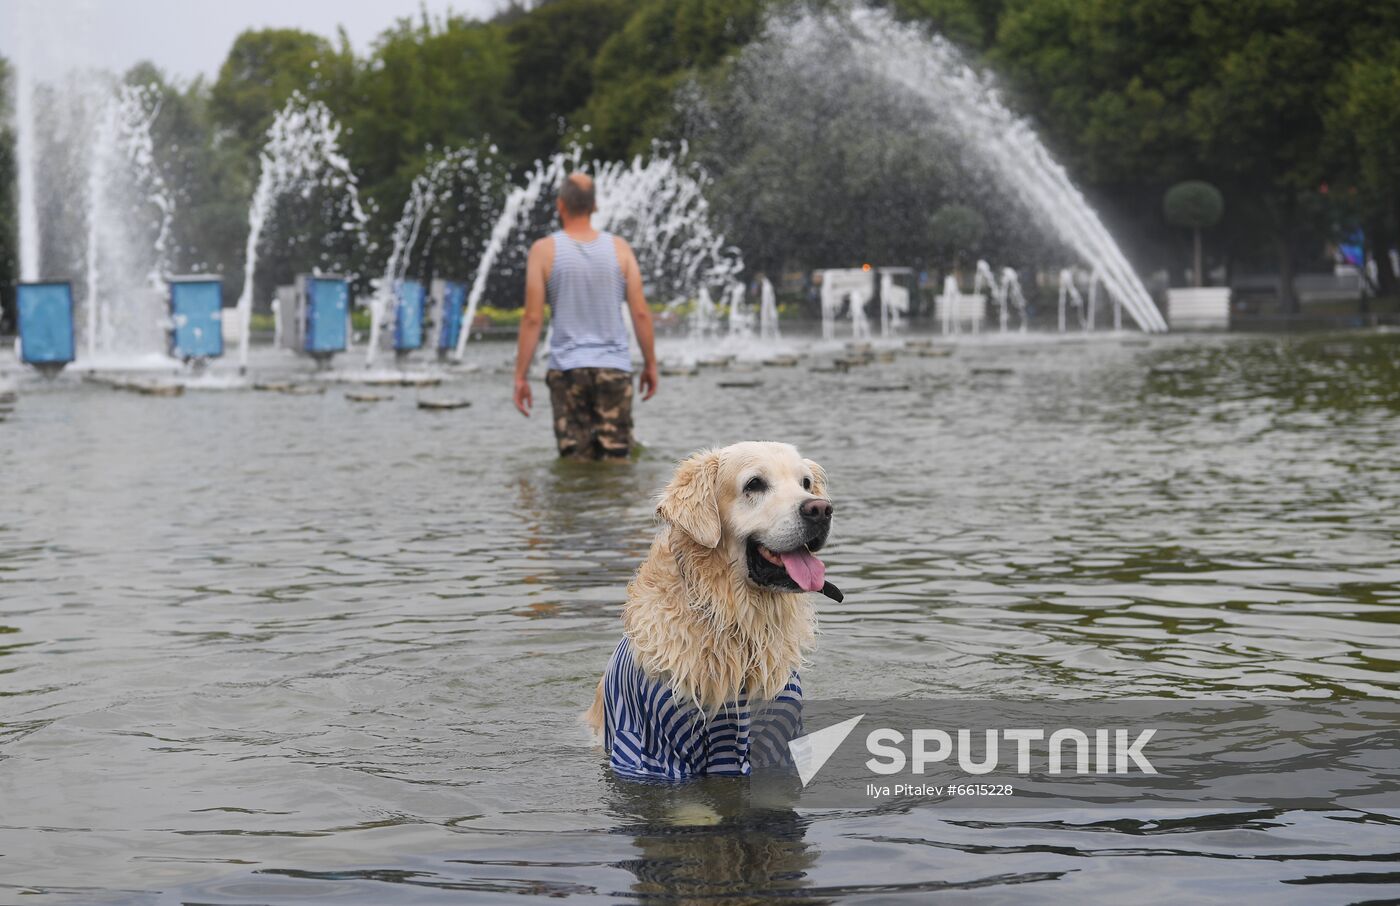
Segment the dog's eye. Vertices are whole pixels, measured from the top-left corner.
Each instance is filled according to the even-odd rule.
[[[744,488],[746,493],[759,493],[767,490],[767,483],[762,477],[754,477],[747,482]]]
[[[812,479],[809,477],[804,477],[802,481],[802,485],[804,489],[810,491],[812,486]]]

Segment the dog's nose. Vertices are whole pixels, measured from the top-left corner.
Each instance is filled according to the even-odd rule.
[[[829,501],[814,498],[806,501],[800,506],[800,513],[803,519],[810,522],[825,522],[831,519],[833,512],[833,508]]]

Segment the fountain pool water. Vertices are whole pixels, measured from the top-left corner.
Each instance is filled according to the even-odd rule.
[[[846,601],[819,603],[820,642],[801,679],[809,699],[1314,698],[1386,705],[1400,695],[1395,614],[1400,567],[1400,470],[1356,466],[1392,457],[1400,423],[1395,381],[1400,335],[1161,339],[1139,344],[1026,344],[1015,355],[969,343],[947,358],[904,357],[844,373],[765,368],[760,390],[718,388],[725,375],[670,378],[634,415],[648,448],[622,468],[556,462],[549,419],[515,414],[504,344],[473,343],[468,360],[488,366],[468,378],[446,373],[443,393],[475,403],[458,414],[420,411],[414,390],[386,389],[383,402],[349,400],[340,388],[303,396],[241,391],[156,400],[64,379],[16,399],[0,424],[0,460],[14,493],[5,497],[5,650],[0,901],[129,903],[490,902],[868,901],[1113,902],[1143,890],[1160,902],[1198,902],[1204,889],[1277,906],[1395,900],[1400,827],[1382,811],[1219,808],[1005,809],[930,803],[792,813],[751,804],[733,780],[668,788],[613,779],[577,721],[619,635],[618,603],[655,530],[653,495],[681,456],[716,443],[758,436],[789,440],[825,467],[840,514],[823,556]],[[259,372],[306,364],[256,348]]]

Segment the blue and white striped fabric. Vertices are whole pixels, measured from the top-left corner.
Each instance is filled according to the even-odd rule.
[[[629,336],[622,308],[626,295],[626,287],[613,236],[601,231],[595,240],[586,243],[573,239],[561,230],[553,233],[554,257],[547,285],[547,296],[551,309],[551,340],[548,367],[554,370],[568,370],[578,368],[606,368],[631,371]]]
[[[752,709],[747,694],[742,693],[709,718],[692,704],[678,702],[670,686],[647,676],[634,659],[626,637],[616,647],[604,677],[604,744],[615,772],[631,778],[683,780],[705,775],[749,775],[753,767],[791,765],[787,742],[802,734],[802,693],[798,673],[794,670],[785,688],[770,702],[760,702]]]

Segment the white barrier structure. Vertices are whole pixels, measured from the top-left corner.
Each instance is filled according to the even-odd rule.
[[[1199,288],[1174,288],[1168,290],[1167,320],[1172,330],[1224,330],[1229,328],[1230,318],[1230,289],[1226,287],[1203,287]]]
[[[824,340],[835,339],[836,322],[843,304],[848,305],[853,340],[866,340],[872,337],[871,316],[865,309],[868,302],[879,298],[880,334],[882,338],[892,338],[903,326],[911,308],[912,293],[910,288],[895,281],[900,278],[912,283],[914,272],[911,267],[872,267],[868,265],[859,268],[822,270],[821,301]]]
[[[836,319],[842,304],[849,299],[851,303],[853,330],[859,332],[856,309],[860,307],[862,319],[864,301],[874,297],[875,272],[862,268],[828,269],[822,271],[822,282],[820,294],[824,339],[829,340],[835,339]]]
[[[955,276],[950,275],[945,277],[943,291],[936,299],[936,315],[942,326],[942,331],[944,335],[961,333],[965,326],[973,333],[980,333],[986,312],[987,296],[978,293],[964,294],[960,290]]]

